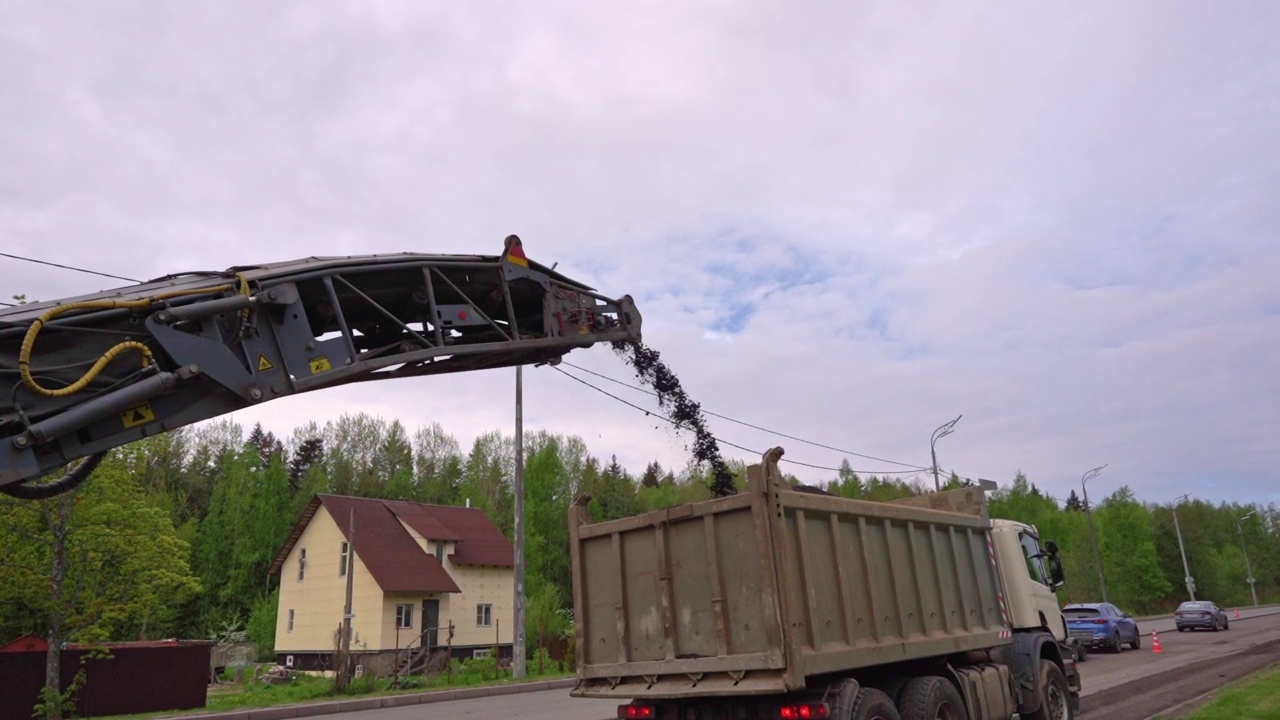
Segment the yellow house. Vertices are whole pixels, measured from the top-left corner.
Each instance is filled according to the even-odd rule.
[[[343,617],[348,570],[353,571],[352,652],[367,671],[387,674],[408,655],[402,649],[428,647],[433,653],[451,647],[454,658],[489,656],[496,647],[500,657],[511,658],[514,581],[514,547],[482,512],[477,509],[321,494],[310,501],[272,565],[270,574],[279,576],[280,590],[275,645],[278,663],[302,670],[330,670],[335,642]],[[354,528],[354,557],[350,553]]]

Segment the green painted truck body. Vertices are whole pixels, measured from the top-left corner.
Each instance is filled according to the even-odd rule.
[[[569,509],[578,683],[574,697],[685,698],[785,693],[803,689],[813,678],[886,664],[995,648],[1012,642],[990,539],[991,527],[982,490],[974,487],[888,503],[855,500],[791,490],[782,479],[773,457],[750,468],[746,489],[735,495],[607,522],[590,523],[582,501]]]

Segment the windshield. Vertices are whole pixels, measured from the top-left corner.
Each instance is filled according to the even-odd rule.
[[[1069,619],[1086,618],[1096,617],[1100,615],[1099,610],[1091,608],[1070,608],[1062,611],[1065,616]]]

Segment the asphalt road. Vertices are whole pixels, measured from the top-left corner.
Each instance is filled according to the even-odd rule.
[[[1157,621],[1155,625],[1163,652],[1154,654],[1149,636],[1144,638],[1141,650],[1125,650],[1121,654],[1093,653],[1080,666],[1083,687],[1081,709],[1085,717],[1112,720],[1143,720],[1272,664],[1280,662],[1280,612],[1273,610],[1268,614],[1242,612],[1242,620],[1232,620],[1228,631],[1199,631],[1179,633]]]
[[[1261,663],[1280,661],[1280,607],[1255,610],[1241,610],[1241,621],[1232,621],[1229,631],[1181,633],[1175,632],[1172,617],[1141,619],[1139,628],[1145,635],[1140,651],[1126,650],[1119,655],[1093,651],[1080,667],[1083,682],[1082,711],[1089,717],[1113,720],[1139,720],[1250,672],[1254,665],[1245,654],[1234,656],[1229,668],[1220,667],[1225,656],[1259,647]],[[550,691],[358,712],[345,714],[342,720],[500,720],[507,717],[528,720],[605,720],[616,717],[615,710],[620,701],[601,701],[570,698],[567,690]],[[1151,651],[1150,632],[1156,629],[1164,652],[1157,654]]]

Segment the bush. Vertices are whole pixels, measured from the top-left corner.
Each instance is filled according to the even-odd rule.
[[[254,603],[245,628],[247,639],[255,644],[257,649],[257,661],[262,662],[271,662],[275,659],[274,642],[278,609],[278,591],[273,591],[270,595],[259,599]]]

